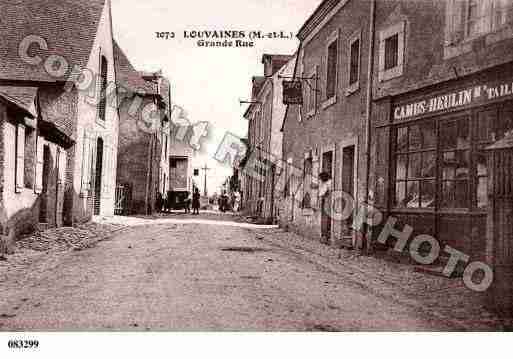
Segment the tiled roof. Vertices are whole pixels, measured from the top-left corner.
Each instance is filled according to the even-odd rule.
[[[35,105],[35,99],[37,95],[38,88],[34,87],[5,86],[0,86],[0,96],[10,103],[14,105],[28,114],[34,118],[38,116],[37,115]]]
[[[144,95],[147,94],[157,94],[151,82],[149,82],[143,79],[138,71],[136,71],[124,52],[115,40],[113,44],[114,50],[114,57],[116,72],[116,80],[119,85],[132,92]]]
[[[43,61],[51,55],[60,55],[66,59],[70,67],[78,66],[83,69],[87,64],[106,0],[0,0],[0,79],[19,80],[46,81],[64,80],[66,78],[54,78],[45,71],[43,64],[37,65],[31,65],[24,62],[19,55],[19,46],[23,39],[30,35],[40,36],[47,41],[48,50],[40,49],[37,44],[31,45],[29,53],[32,56],[40,55]]]

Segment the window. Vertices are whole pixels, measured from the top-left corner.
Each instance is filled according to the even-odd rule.
[[[446,38],[448,46],[453,46],[465,39],[472,39],[505,28],[511,18],[511,13],[513,2],[512,0],[450,0],[446,12],[447,36]]]
[[[395,171],[396,187],[395,205],[400,208],[428,208],[434,206],[435,194],[436,152],[435,130],[433,121],[427,121],[420,124],[409,125],[398,128],[396,136],[396,166]]]
[[[488,178],[487,158],[485,148],[513,129],[513,103],[476,111],[472,114],[447,119],[422,121],[400,126],[395,129],[395,153],[394,158],[395,208],[438,208],[442,210],[455,209],[485,209],[488,205],[488,196],[487,192]]]
[[[99,101],[98,116],[101,121],[105,121],[106,112],[107,92],[107,82],[108,66],[107,59],[103,56],[101,56],[100,75],[100,91],[99,95],[100,95]]]
[[[326,99],[328,100],[334,97],[336,93],[337,77],[337,72],[338,44],[337,46],[338,39],[335,39],[328,45],[327,56],[326,95]]]
[[[380,81],[384,81],[401,76],[403,71],[404,57],[405,52],[404,47],[405,39],[405,23],[401,22],[384,30],[380,31],[379,56],[379,71],[378,76]]]
[[[308,76],[308,80],[306,80],[306,86],[303,86],[305,90],[306,94],[306,103],[307,117],[315,115],[317,106],[317,67],[313,67],[315,68],[310,72]]]
[[[511,6],[512,0],[468,0],[463,8],[464,12],[464,29],[466,37],[472,38],[497,30],[506,24],[507,20],[508,11]]]
[[[24,182],[25,188],[32,189],[34,188],[35,166],[36,139],[36,132],[33,128],[27,127],[25,129],[25,143],[24,166]]]
[[[385,39],[385,59],[384,70],[388,70],[392,69],[398,65],[398,38],[399,40],[398,34],[395,34]]]
[[[355,38],[350,42],[350,55],[349,78],[349,82],[350,88],[358,88],[359,77],[360,67],[360,38],[359,36]]]

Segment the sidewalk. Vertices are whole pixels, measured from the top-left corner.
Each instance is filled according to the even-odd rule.
[[[305,259],[319,264],[349,280],[357,283],[373,293],[388,297],[409,306],[416,307],[419,311],[426,312],[437,318],[449,321],[462,330],[473,330],[486,331],[503,329],[503,324],[497,316],[485,308],[485,294],[471,291],[465,287],[461,278],[449,278],[429,275],[422,273],[416,272],[414,266],[398,262],[393,262],[377,256],[359,256],[356,252],[327,246],[317,242],[280,229],[278,230],[266,230],[256,231],[257,239],[267,243],[295,253]]]

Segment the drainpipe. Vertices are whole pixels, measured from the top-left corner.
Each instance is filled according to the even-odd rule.
[[[369,33],[370,38],[369,45],[367,77],[366,106],[366,116],[365,139],[366,173],[364,201],[365,205],[369,202],[370,178],[370,173],[371,167],[370,163],[371,159],[371,131],[372,125],[371,123],[373,95],[374,71],[374,58],[375,36],[375,16],[376,0],[371,0],[370,14]],[[364,247],[367,252],[370,252],[371,248],[371,233],[370,229],[365,232],[365,240]]]

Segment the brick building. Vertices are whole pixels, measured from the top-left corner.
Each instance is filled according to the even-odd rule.
[[[285,168],[287,177],[292,176],[290,182],[285,188],[281,224],[310,237],[349,247],[355,246],[357,239],[349,226],[349,221],[334,221],[329,211],[335,210],[340,211],[341,201],[334,203],[333,191],[343,191],[352,195],[357,203],[365,198],[366,158],[366,120],[370,107],[367,96],[368,88],[369,18],[371,1],[350,0],[346,1],[323,1],[298,32],[300,43],[294,76],[302,81],[303,105],[289,105],[283,125],[283,159],[287,164]],[[317,181],[320,173],[326,182]]]
[[[118,90],[120,94],[119,113],[120,118],[119,133],[119,142],[117,178],[117,185],[123,189],[118,195],[118,205],[120,213],[128,213],[149,214],[156,210],[156,202],[158,193],[164,197],[169,185],[169,168],[170,128],[169,124],[170,98],[170,83],[158,73],[137,72],[119,46],[115,41],[114,46]],[[124,201],[120,196],[127,196],[128,200]]]
[[[106,97],[108,83],[115,80],[112,50],[112,27],[109,1],[93,0],[36,1],[3,2],[0,5],[1,20],[0,29],[2,40],[0,48],[0,92],[8,105],[2,109],[2,181],[3,229],[13,228],[18,232],[33,228],[39,223],[52,226],[87,221],[93,214],[112,215],[114,210],[114,185],[118,119],[115,92]],[[30,113],[13,110],[12,103],[20,104]]]
[[[282,100],[282,77],[291,77],[295,63],[295,56],[287,55],[279,55],[263,54],[262,61],[264,68],[264,75],[252,78],[252,101],[244,115],[248,122],[248,149],[251,153],[251,156],[259,161],[266,159],[272,161],[272,157],[281,159],[282,141],[281,127],[286,107]],[[274,189],[277,176],[275,166],[269,166],[268,170],[259,169],[259,178],[250,176],[244,181],[246,185],[243,191],[244,204],[243,205],[245,212],[269,222],[274,221],[278,213],[277,208],[276,193]]]
[[[513,129],[513,51],[513,9],[511,0],[448,0],[415,2],[403,1],[378,1],[376,7],[374,107],[372,120],[374,157],[372,163],[371,192],[374,202],[381,210],[399,219],[398,228],[405,224],[412,226],[415,232],[432,235],[441,242],[474,257],[483,258],[485,250],[488,199],[487,186],[489,172],[483,149]]]

